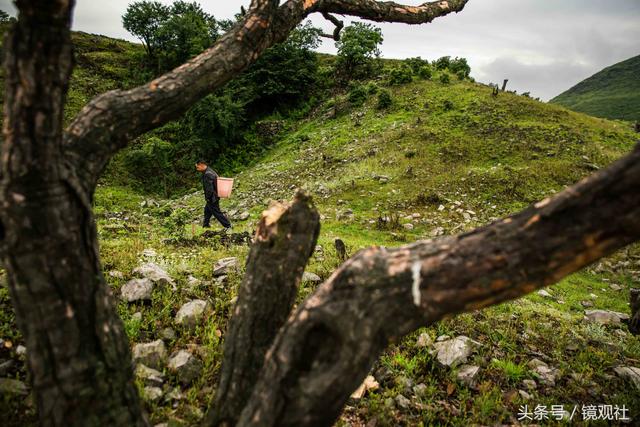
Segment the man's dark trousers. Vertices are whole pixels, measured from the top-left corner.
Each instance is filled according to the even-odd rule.
[[[220,209],[219,203],[219,199],[215,200],[207,200],[204,210],[204,226],[207,227],[210,225],[210,220],[213,215],[220,223],[221,223],[223,227],[228,228],[232,225]]]

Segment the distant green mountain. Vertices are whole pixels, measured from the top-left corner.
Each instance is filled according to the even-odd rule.
[[[553,99],[549,102],[562,105],[570,109],[599,117],[635,121],[640,121],[640,55],[606,68],[581,82]]]

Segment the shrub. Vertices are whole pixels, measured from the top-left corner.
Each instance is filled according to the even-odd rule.
[[[359,23],[357,22],[344,28],[341,34],[340,40],[336,44],[338,51],[335,66],[336,74],[340,76],[338,80],[347,81],[354,79],[361,79],[373,76],[376,71],[376,60],[380,54],[379,45],[383,42],[383,38],[381,29],[370,24]]]
[[[425,80],[430,80],[432,76],[432,70],[430,66],[428,65],[423,65],[418,71],[418,73],[419,77]]]
[[[467,62],[466,58],[460,58],[456,57],[455,59],[451,60],[449,64],[448,69],[453,73],[461,80],[463,80],[469,77],[471,69]]]
[[[180,208],[176,208],[166,219],[165,217],[164,226],[172,238],[179,240],[184,238],[185,230],[185,226],[190,222],[191,218],[189,213],[186,209]]]
[[[378,93],[378,97],[377,108],[383,110],[381,109],[386,109],[390,107],[393,103],[392,99],[391,94],[388,90],[382,90]]]
[[[439,80],[442,84],[449,84],[450,82],[450,77],[448,73],[444,72],[440,75]]]
[[[451,62],[450,57],[451,56],[443,56],[434,62],[434,65],[437,70],[444,70],[449,68]]]
[[[403,61],[405,65],[406,65],[411,68],[411,69],[414,74],[418,74],[421,67],[426,66],[424,65],[429,65],[429,61],[425,60],[424,60],[420,57],[416,57],[414,58],[409,58]]]
[[[392,85],[396,85],[410,83],[412,80],[412,72],[410,68],[406,65],[401,67],[395,68],[391,70],[389,78],[389,83]]]
[[[353,106],[358,107],[363,105],[369,95],[368,91],[366,87],[360,84],[354,84],[353,86],[352,84],[348,93],[348,97],[349,103]]]

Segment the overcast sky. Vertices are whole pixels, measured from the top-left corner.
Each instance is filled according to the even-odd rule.
[[[400,24],[378,24],[384,33],[383,57],[392,58],[421,57],[431,59],[446,55],[467,57],[472,68],[472,76],[484,83],[500,82],[505,78],[509,78],[509,88],[522,92],[529,91],[545,101],[605,67],[640,53],[640,0],[470,0],[462,12],[437,19],[430,24],[415,26]],[[121,17],[131,0],[77,0],[73,29],[136,41],[122,28]],[[199,0],[204,9],[219,18],[230,18],[243,5],[247,6],[251,0]],[[0,8],[15,16],[15,8],[10,0],[0,0]],[[311,16],[314,23],[330,32],[331,26],[320,16]],[[333,42],[327,39],[319,50],[332,53],[336,51]],[[406,0],[406,4],[418,5],[425,0]]]

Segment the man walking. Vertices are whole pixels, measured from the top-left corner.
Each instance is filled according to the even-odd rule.
[[[196,169],[202,173],[202,181],[206,204],[204,210],[204,217],[203,228],[209,228],[211,216],[214,216],[222,225],[227,230],[231,230],[231,223],[222,212],[219,205],[219,198],[217,194],[217,174],[210,168],[209,168],[204,160],[199,160],[196,164]]]

